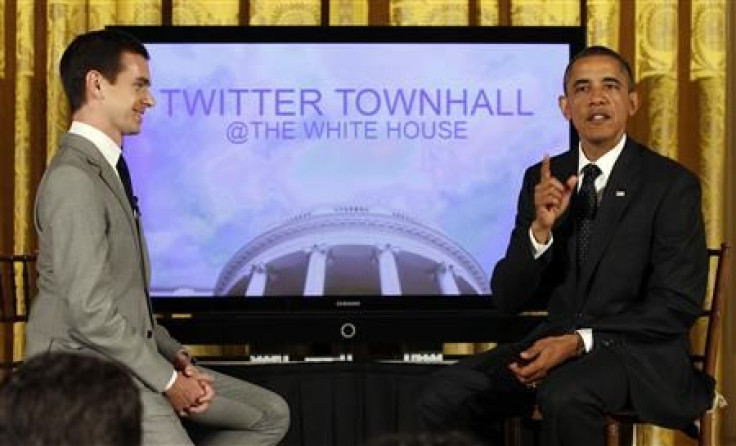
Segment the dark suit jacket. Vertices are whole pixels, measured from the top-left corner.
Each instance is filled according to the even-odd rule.
[[[701,194],[698,178],[677,163],[656,153],[628,138],[606,185],[594,223],[594,230],[585,265],[578,272],[575,263],[576,242],[572,203],[553,228],[553,246],[538,259],[534,259],[528,230],[535,216],[534,189],[540,178],[539,163],[527,170],[520,195],[515,225],[506,255],[496,266],[491,282],[494,301],[501,310],[517,312],[534,299],[545,298],[549,319],[525,341],[529,343],[546,335],[571,331],[578,328],[593,328],[595,349],[606,348],[618,354],[628,373],[632,405],[643,419],[664,426],[681,428],[689,424],[711,405],[714,384],[711,379],[694,369],[689,358],[689,331],[701,310],[707,283],[708,261],[701,207]],[[551,158],[552,175],[563,182],[578,169],[578,149]]]

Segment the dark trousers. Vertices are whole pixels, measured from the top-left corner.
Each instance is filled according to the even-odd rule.
[[[625,408],[628,401],[628,381],[625,370],[615,353],[604,347],[598,348],[580,358],[572,359],[552,370],[534,391],[521,384],[507,367],[519,350],[518,346],[504,345],[492,350],[467,358],[436,373],[430,380],[421,397],[419,406],[423,421],[430,430],[461,430],[469,432],[490,445],[503,445],[502,425],[504,419],[516,416],[529,416],[536,403],[543,415],[542,428],[542,446],[603,446],[605,442],[605,414]]]

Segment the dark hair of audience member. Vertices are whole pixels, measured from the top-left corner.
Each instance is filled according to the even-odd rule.
[[[138,389],[127,371],[120,365],[91,356],[66,353],[48,353],[30,358],[26,363],[12,373],[0,387],[0,445],[27,446],[140,446],[142,437],[141,426],[142,408]]]

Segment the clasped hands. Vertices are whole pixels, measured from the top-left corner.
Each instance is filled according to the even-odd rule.
[[[175,381],[171,388],[165,392],[165,395],[176,412],[179,416],[184,417],[194,413],[202,413],[206,411],[215,395],[212,385],[213,379],[210,375],[203,373],[191,363],[189,356],[180,351],[174,359],[173,364],[177,374]]]
[[[518,358],[509,364],[509,369],[521,383],[529,387],[536,387],[537,383],[546,377],[550,370],[571,358],[578,356],[582,340],[577,333],[574,333],[557,336],[552,336],[543,338],[538,340],[529,348],[521,352]]]

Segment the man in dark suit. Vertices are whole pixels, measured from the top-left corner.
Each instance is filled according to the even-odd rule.
[[[429,426],[438,429],[462,427],[493,436],[493,420],[529,412],[536,401],[543,415],[543,445],[590,446],[604,445],[605,413],[632,407],[643,420],[671,428],[684,428],[712,404],[713,380],[693,368],[689,358],[689,331],[698,316],[705,293],[708,266],[698,178],[683,167],[626,137],[626,120],[636,112],[639,102],[628,63],[617,53],[605,47],[589,47],[572,59],[564,74],[564,95],[559,100],[563,115],[572,122],[580,137],[580,147],[530,167],[525,174],[514,227],[505,257],[496,265],[491,281],[494,302],[502,312],[517,313],[533,300],[544,298],[548,312],[547,320],[520,344],[505,345],[463,361],[438,373],[421,400],[422,415]]]
[[[225,444],[276,445],[289,426],[289,409],[281,397],[261,387],[195,366],[184,348],[156,323],[148,294],[149,272],[148,254],[128,171],[122,155],[122,136],[139,133],[146,110],[154,105],[148,62],[148,53],[141,43],[127,34],[107,30],[78,35],[63,54],[60,66],[62,81],[71,105],[73,122],[45,173],[36,200],[35,221],[39,239],[39,293],[34,302],[27,327],[27,355],[56,351],[65,351],[99,356],[123,364],[140,387],[143,412],[143,445],[192,445],[191,441],[179,418],[185,418],[203,426],[201,444]]]

